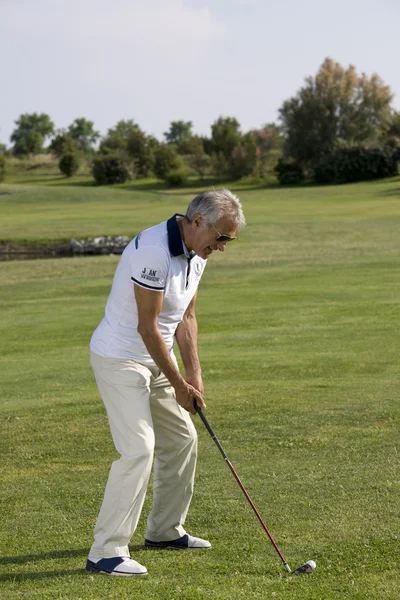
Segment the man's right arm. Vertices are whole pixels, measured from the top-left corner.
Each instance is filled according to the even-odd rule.
[[[171,357],[165,342],[158,328],[157,319],[161,311],[164,296],[163,292],[145,289],[134,283],[134,289],[135,297],[138,309],[138,332],[141,336],[148,351],[156,364],[174,387],[177,401],[181,406],[193,414],[195,414],[194,404],[193,400],[196,399],[198,406],[202,408],[205,404],[200,392],[187,383],[180,373]]]

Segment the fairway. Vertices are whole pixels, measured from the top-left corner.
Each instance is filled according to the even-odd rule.
[[[398,600],[400,593],[399,359],[400,257],[400,182],[400,178],[376,183],[329,187],[237,189],[248,223],[237,242],[210,258],[200,286],[198,302],[199,344],[206,390],[207,417],[291,568],[313,558],[318,567],[310,577],[289,577],[201,421],[194,416],[200,446],[195,493],[185,528],[191,533],[211,540],[212,551],[183,553],[143,549],[145,521],[151,502],[150,487],[130,555],[148,568],[149,576],[137,579],[109,578],[85,574],[84,568],[110,465],[117,458],[87,357],[90,336],[102,317],[118,256],[0,262],[1,350],[0,399],[2,475],[0,521],[0,596],[2,600],[32,599],[43,600],[126,600],[275,599],[288,600]],[[132,235],[183,210],[198,190],[168,192],[82,186],[1,184],[0,189],[12,194],[0,197],[0,240],[54,240],[97,235]]]

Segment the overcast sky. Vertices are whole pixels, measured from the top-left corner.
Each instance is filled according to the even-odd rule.
[[[277,111],[284,100],[294,95],[308,75],[314,75],[327,55],[345,66],[353,63],[359,72],[378,73],[395,94],[394,105],[400,111],[400,0],[183,0],[0,0],[0,142],[8,143],[16,119],[24,112],[48,112],[57,128],[66,127],[78,116],[94,120],[95,127],[103,134],[120,119],[133,119],[148,133],[161,138],[172,120],[192,120],[195,133],[210,135],[210,124],[221,115],[237,117],[244,131],[277,120]]]

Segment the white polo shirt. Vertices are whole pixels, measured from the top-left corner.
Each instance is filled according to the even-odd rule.
[[[90,347],[92,351],[104,357],[132,359],[142,363],[154,366],[154,362],[137,330],[138,322],[138,312],[134,292],[134,284],[164,294],[162,308],[157,321],[159,330],[163,337],[170,352],[172,352],[175,331],[197,290],[206,262],[194,253],[191,257],[183,242],[176,218],[178,213],[167,221],[146,230],[136,236],[125,249],[116,270],[110,294],[106,306],[104,317],[91,338]]]

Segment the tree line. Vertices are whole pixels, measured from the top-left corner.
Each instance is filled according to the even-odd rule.
[[[11,154],[20,158],[49,151],[58,158],[61,171],[70,177],[78,170],[82,157],[91,160],[93,175],[98,183],[120,183],[132,178],[142,178],[153,175],[162,180],[178,184],[185,178],[185,173],[189,168],[201,177],[210,174],[238,179],[251,174],[261,176],[273,167],[282,150],[283,142],[279,127],[273,123],[267,124],[263,128],[243,134],[238,120],[231,117],[220,117],[211,126],[211,137],[194,135],[192,122],[180,120],[171,122],[162,142],[144,132],[134,120],[121,120],[102,137],[95,129],[93,122],[84,118],[78,118],[66,129],[55,130],[54,124],[48,115],[34,113],[21,115],[11,136]]]
[[[392,107],[393,95],[389,87],[376,75],[358,74],[354,66],[344,67],[327,57],[315,76],[308,77],[296,95],[284,102],[278,111],[280,123],[268,123],[259,129],[243,132],[237,119],[233,117],[220,117],[212,124],[210,137],[194,135],[192,121],[172,121],[162,142],[147,134],[132,120],[121,120],[102,137],[89,119],[78,118],[66,129],[56,129],[48,114],[21,114],[11,135],[12,146],[8,152],[18,157],[41,153],[45,150],[58,157],[60,170],[68,177],[76,173],[83,158],[90,161],[93,175],[97,183],[120,183],[128,180],[152,175],[173,185],[183,184],[189,171],[201,177],[208,175],[238,179],[249,176],[261,179],[274,168],[281,183],[298,183],[305,178],[324,183],[335,183],[380,177],[396,173],[400,159],[400,114]],[[0,154],[8,154],[4,146]]]

